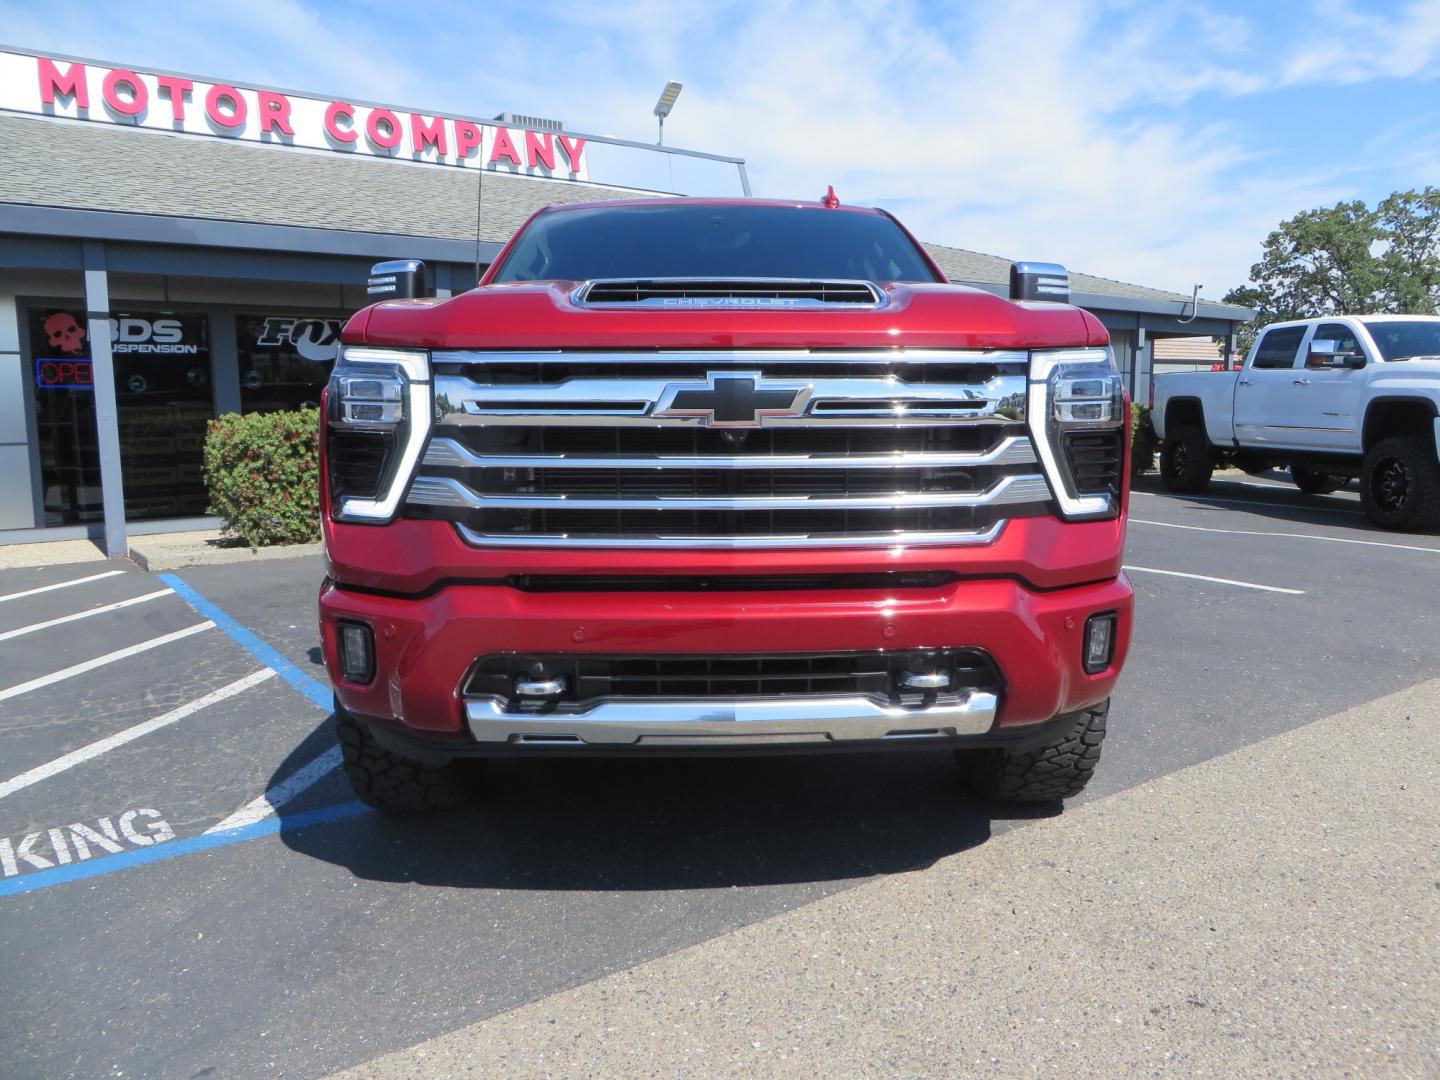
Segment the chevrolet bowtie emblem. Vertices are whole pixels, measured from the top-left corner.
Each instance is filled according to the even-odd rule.
[[[665,387],[653,415],[657,417],[699,417],[705,427],[760,428],[765,418],[799,416],[804,412],[813,388],[812,384],[804,382],[767,381],[757,372],[709,372],[704,381],[670,383]]]

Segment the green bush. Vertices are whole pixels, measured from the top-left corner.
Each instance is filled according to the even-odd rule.
[[[1152,425],[1150,411],[1147,407],[1132,402],[1131,409],[1130,428],[1132,455],[1131,472],[1134,477],[1150,471],[1154,468],[1154,457],[1159,448],[1159,442]]]
[[[320,534],[319,495],[319,411],[311,408],[294,411],[225,415],[210,422],[204,448],[204,475],[211,513],[221,517],[225,537],[242,539],[250,547],[316,541]]]

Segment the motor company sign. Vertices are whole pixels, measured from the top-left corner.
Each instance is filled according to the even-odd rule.
[[[31,54],[0,51],[0,110],[59,117],[352,154],[566,179],[588,180],[584,138],[391,107],[309,96]]]

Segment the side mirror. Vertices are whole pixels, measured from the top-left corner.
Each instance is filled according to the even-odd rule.
[[[367,285],[367,295],[372,302],[404,298],[413,298],[428,294],[425,281],[426,266],[421,260],[392,260],[372,265]]]
[[[1364,355],[1356,352],[1344,351],[1338,341],[1327,339],[1314,339],[1310,344],[1306,367],[1321,369],[1345,368],[1354,369],[1363,368],[1366,363]]]
[[[1017,262],[1012,264],[1010,275],[1010,299],[1017,301],[1046,301],[1065,304],[1070,302],[1070,282],[1067,269],[1059,264],[1028,262]]]

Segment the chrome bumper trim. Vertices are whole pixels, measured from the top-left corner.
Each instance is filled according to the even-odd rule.
[[[465,707],[468,729],[479,743],[545,746],[727,746],[789,743],[940,739],[988,733],[999,709],[996,694],[974,690],[961,700],[925,708],[891,707],[865,697],[750,699],[721,699],[698,701],[606,701],[582,713],[520,713],[507,711],[500,701],[489,698],[467,700]]]

